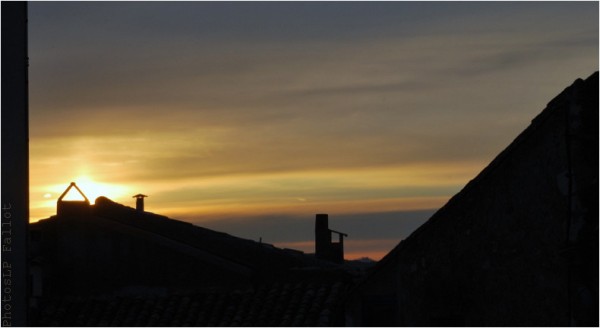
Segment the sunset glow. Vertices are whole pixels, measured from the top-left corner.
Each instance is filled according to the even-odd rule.
[[[247,238],[269,240],[277,245],[309,249],[297,243],[312,241],[314,213],[329,213],[339,231],[353,230],[348,242],[348,254],[378,258],[409,234],[470,181],[513,140],[564,86],[598,69],[597,4],[591,2],[481,3],[395,2],[369,3],[331,3],[79,2],[52,3],[34,2],[29,4],[30,168],[30,222],[56,214],[56,200],[73,180],[92,202],[101,195],[133,208],[132,194],[146,194],[145,210]]]
[[[98,197],[103,196],[107,196],[111,197],[115,199],[120,199],[130,194],[129,188],[122,186],[105,183],[97,182],[86,176],[79,176],[74,180],[76,184],[84,193],[89,200],[92,205]],[[74,194],[70,192],[62,199],[67,200],[71,200],[68,196]],[[53,190],[57,190],[64,186],[58,185],[56,186],[52,186]]]
[[[30,212],[31,222],[35,222],[39,220],[50,216],[56,214],[56,203],[58,199],[69,186],[69,182],[64,184],[60,184],[41,186],[33,188],[30,194],[36,198],[30,199],[31,207]],[[126,199],[131,192],[129,187],[113,184],[97,182],[86,176],[78,176],[73,179],[65,179],[74,181],[90,202],[93,205],[97,197],[106,196],[112,199]],[[63,200],[67,201],[72,200],[83,200],[83,197],[73,188],[64,196]]]

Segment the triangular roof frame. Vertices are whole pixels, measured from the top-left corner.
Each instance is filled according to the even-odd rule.
[[[74,187],[80,194],[84,198],[86,203],[89,203],[89,201],[87,197],[85,195],[78,187],[75,183],[76,182],[71,182],[69,186],[63,193],[60,197],[59,196],[58,202],[62,202],[64,200],[62,200],[69,191],[70,189]]]

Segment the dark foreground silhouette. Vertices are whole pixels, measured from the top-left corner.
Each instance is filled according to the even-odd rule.
[[[144,195],[136,195],[136,210],[100,197],[93,206],[86,201],[58,204],[58,215],[31,225],[31,312],[33,325],[56,326],[219,326],[326,326],[330,325],[391,326],[512,326],[533,325],[537,326],[598,325],[598,72],[584,80],[578,80],[554,99],[510,145],[443,207],[364,275],[364,268],[343,261],[343,234],[329,228],[326,216],[317,215],[315,230],[317,256],[235,237],[144,211]]]

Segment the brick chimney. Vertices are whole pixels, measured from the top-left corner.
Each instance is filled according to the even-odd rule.
[[[316,214],[315,227],[315,256],[320,259],[326,260],[338,263],[343,263],[344,257],[343,238],[348,236],[347,234],[329,229],[328,224],[328,214]],[[332,242],[332,233],[338,234],[338,242]]]

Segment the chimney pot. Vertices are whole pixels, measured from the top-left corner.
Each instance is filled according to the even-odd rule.
[[[144,211],[144,198],[149,196],[141,194],[137,194],[137,195],[132,196],[132,198],[136,198],[136,210],[142,212]]]

